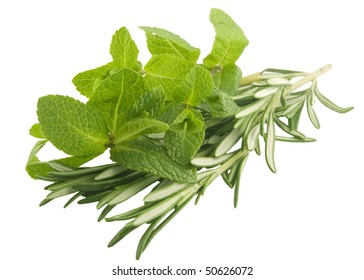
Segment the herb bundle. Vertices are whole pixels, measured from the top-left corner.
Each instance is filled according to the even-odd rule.
[[[240,178],[250,152],[261,154],[261,142],[264,142],[264,153],[267,164],[272,172],[276,172],[274,157],[275,141],[298,142],[310,142],[315,141],[298,130],[301,114],[305,107],[312,124],[319,129],[320,124],[313,108],[316,99],[329,108],[340,113],[349,112],[352,108],[341,108],[332,102],[319,91],[316,78],[330,69],[330,64],[311,73],[270,68],[244,78],[240,69],[235,63],[249,43],[244,33],[228,15],[219,9],[211,9],[210,19],[216,31],[216,37],[210,54],[199,63],[200,50],[192,46],[180,37],[163,29],[151,27],[140,27],[146,34],[148,48],[152,56],[144,67],[138,60],[138,49],[128,30],[124,27],[116,31],[112,39],[110,50],[112,61],[100,67],[77,74],[72,81],[79,92],[89,100],[85,103],[63,95],[48,95],[40,98],[37,105],[38,123],[31,127],[30,134],[40,139],[31,151],[26,168],[31,177],[50,182],[45,188],[49,193],[40,205],[44,205],[56,198],[71,195],[65,207],[78,200],[78,204],[96,203],[98,209],[102,209],[98,221],[128,221],[110,242],[108,246],[113,246],[139,226],[148,225],[139,242],[136,255],[137,260],[158,232],[170,221],[193,199],[197,202],[211,183],[219,176],[234,190],[234,207],[238,202]],[[142,205],[121,214],[109,215],[113,208],[147,188],[151,191],[144,197]],[[48,142],[69,156],[48,161],[41,161],[36,154]],[[93,167],[80,167],[103,153],[109,149],[112,163]],[[276,135],[277,126],[286,135]]]

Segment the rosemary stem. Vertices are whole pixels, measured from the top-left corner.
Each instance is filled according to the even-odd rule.
[[[215,176],[217,177],[219,176],[227,170],[231,168],[236,162],[246,156],[249,153],[245,150],[239,150],[238,152],[227,161],[219,167],[216,171]]]
[[[291,90],[292,92],[300,87],[305,84],[314,80],[318,77],[330,70],[332,68],[332,64],[328,64],[323,67],[303,77],[303,78],[292,84]]]
[[[243,86],[248,85],[254,82],[257,82],[261,80],[261,75],[258,71],[257,73],[252,74],[241,78],[239,86]]]

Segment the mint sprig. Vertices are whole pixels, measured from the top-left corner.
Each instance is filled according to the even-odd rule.
[[[327,107],[339,113],[345,113],[353,108],[340,108],[321,93],[317,85],[317,78],[331,68],[330,64],[311,73],[269,68],[259,73],[244,77],[240,68],[235,63],[249,43],[240,27],[224,12],[218,9],[211,9],[210,20],[217,31],[211,53],[198,65],[200,50],[192,46],[180,37],[166,30],[154,27],[140,27],[145,32],[151,57],[144,67],[138,60],[139,51],[128,30],[124,26],[113,35],[110,50],[112,61],[102,66],[77,74],[73,80],[77,90],[88,99],[86,104],[68,96],[50,95],[39,98],[37,109],[39,123],[31,127],[30,134],[39,139],[30,153],[26,169],[31,177],[51,182],[46,188],[49,192],[41,206],[59,197],[72,195],[66,203],[65,207],[78,200],[78,204],[96,203],[98,209],[103,209],[97,221],[128,221],[110,242],[112,247],[135,229],[144,225],[148,226],[139,243],[136,255],[138,259],[159,231],[168,223],[194,198],[198,201],[212,182],[220,175],[230,189],[234,189],[234,207],[238,204],[240,180],[250,152],[264,153],[267,164],[272,172],[276,172],[274,153],[275,141],[298,142],[309,142],[316,141],[299,131],[300,114],[306,111],[313,125],[319,129],[320,124],[313,107],[316,98]],[[143,204],[124,213],[115,213],[115,207],[149,187],[150,191],[144,198]],[[48,143],[67,154],[64,158],[41,161],[36,154]],[[111,163],[92,167],[79,167],[106,151],[110,152]],[[286,135],[277,135],[277,126]],[[265,142],[264,151],[261,150],[261,142]]]

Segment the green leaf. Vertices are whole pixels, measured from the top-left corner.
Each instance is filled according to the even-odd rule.
[[[179,115],[183,115],[182,118],[177,118],[177,123],[171,126],[169,130],[165,134],[164,140],[168,155],[176,162],[184,165],[189,163],[200,147],[204,138],[204,132],[205,128],[203,116],[200,112],[191,109],[187,109]]]
[[[159,55],[154,55],[145,66],[144,71],[145,69],[146,74],[145,78],[146,86],[148,90],[152,90],[153,88],[161,86],[166,95],[166,100],[173,100],[173,93],[176,88],[184,81],[187,75],[195,64],[187,61],[180,57],[174,55],[168,54],[161,54]]]
[[[173,93],[173,99],[177,101],[181,102],[190,106],[196,106],[200,104],[202,100],[206,98],[207,96],[211,95],[213,84],[212,78],[210,72],[200,66],[197,65],[193,67],[184,80],[176,89]]]
[[[240,56],[249,42],[245,36],[241,28],[233,21],[229,15],[222,11],[215,8],[211,10],[210,17],[210,21],[214,26],[216,33],[214,44],[211,53],[203,60],[203,64],[206,68],[210,69],[216,66],[224,66],[235,62]]]
[[[85,157],[69,157],[53,160],[48,162],[46,161],[40,161],[38,157],[37,158],[37,153],[41,150],[48,140],[39,140],[35,145],[31,151],[26,165],[26,170],[32,178],[36,179],[40,176],[48,176],[48,172],[51,172],[55,170],[50,166],[50,163],[59,163],[64,164],[70,167],[78,167],[87,162],[91,160],[95,156]]]
[[[138,140],[123,143],[112,148],[111,151],[111,159],[114,161],[119,163],[124,166],[134,170],[138,170],[149,173],[179,182],[195,182],[196,178],[196,169],[189,165],[181,165],[177,163],[168,156],[163,146],[160,146],[146,139]]]
[[[121,127],[115,132],[114,137],[115,140],[112,142],[116,145],[122,142],[135,140],[136,139],[143,135],[154,133],[158,133],[166,131],[169,127],[168,125],[160,121],[152,119],[136,119],[130,121]]]
[[[110,52],[116,65],[120,68],[128,68],[132,69],[136,66],[137,62],[138,53],[139,53],[138,49],[129,32],[125,27],[123,27],[116,31],[112,38],[112,41],[110,47]]]
[[[146,188],[152,184],[157,180],[158,180],[158,177],[152,176],[147,176],[123,186],[119,187],[118,187],[112,192],[100,200],[100,201],[97,206],[97,209],[99,209],[106,204],[110,206],[115,206],[127,200]]]
[[[159,120],[168,124],[172,124],[176,119],[185,109],[185,105],[181,103],[172,101],[174,102],[171,102],[167,103],[163,111],[157,116],[158,120]]]
[[[319,129],[320,127],[320,123],[316,114],[314,110],[310,101],[311,100],[307,100],[306,103],[307,110],[309,118],[311,122],[314,126],[315,128]]]
[[[165,95],[162,88],[161,87],[157,87],[150,90],[152,91],[147,92],[141,97],[140,102],[138,106],[140,111],[145,112],[152,117],[156,116],[162,112],[164,108],[165,104]]]
[[[116,64],[112,62],[109,63],[100,67],[82,72],[78,74],[74,77],[72,81],[78,91],[83,95],[87,97],[91,97],[95,88],[97,87],[98,83],[108,76],[111,70],[115,68],[116,68]]]
[[[78,74],[74,77],[72,81],[76,87],[77,90],[83,95],[89,98],[92,96],[95,90],[102,81],[106,79],[112,70],[117,71],[121,69],[128,68],[138,71],[142,69],[141,62],[137,61],[138,53],[139,52],[135,43],[132,39],[127,29],[124,27],[116,31],[112,38],[112,41],[110,47],[110,53],[114,61],[100,67],[82,72]]]
[[[26,170],[28,173],[32,178],[36,178],[37,175],[47,175],[46,170],[46,172],[42,172],[42,169],[45,167],[38,169],[39,168],[34,168],[35,165],[40,162],[39,157],[38,159],[37,154],[43,147],[47,142],[49,140],[41,140],[37,142],[36,143],[32,149],[28,158],[28,160],[26,166]],[[50,169],[51,169],[49,166],[47,167]]]
[[[267,130],[265,150],[265,155],[268,166],[273,173],[276,173],[276,169],[274,157],[275,139],[275,129],[273,113],[270,113],[268,117],[267,124]]]
[[[103,81],[98,87],[88,103],[91,104],[96,108],[105,113],[109,131],[113,134],[119,129],[128,121],[136,117],[137,111],[136,105],[138,104],[139,100],[144,93],[144,84],[142,76],[130,69],[123,69],[118,72],[112,74]]]
[[[235,96],[238,92],[238,90],[241,78],[242,78],[242,74],[241,70],[237,65],[233,64],[229,64],[224,67],[221,74],[220,90],[225,93],[231,96]]]
[[[108,136],[106,124],[104,118],[92,107],[70,97],[57,95],[50,95],[39,98],[38,107],[37,113],[42,130],[47,139],[51,141],[54,146],[68,154],[83,157],[94,155],[99,155],[105,151],[108,140]]]
[[[156,235],[181,211],[189,202],[193,197],[192,195],[190,198],[183,202],[183,204],[177,205],[171,214],[169,214],[167,218],[165,218],[154,230],[154,226],[152,232],[148,233],[145,237],[146,240],[141,240],[142,243],[140,247],[138,245],[137,254],[137,259],[139,259],[141,255],[145,250]]]
[[[126,236],[131,232],[137,228],[136,226],[128,226],[126,225],[114,236],[108,244],[108,247],[112,247],[113,246],[119,242]]]
[[[30,127],[29,134],[32,136],[37,138],[44,139],[46,138],[41,129],[41,127],[39,123],[34,124],[31,128]]]
[[[157,203],[138,216],[132,221],[130,223],[131,226],[139,226],[146,223],[150,222],[173,209],[181,198],[182,198],[180,193],[178,193]]]
[[[328,108],[336,112],[340,113],[344,113],[348,112],[354,108],[355,107],[346,107],[348,108],[341,107],[337,105],[330,100],[321,93],[316,86],[314,89],[314,93],[321,103]]]
[[[148,49],[152,55],[165,54],[170,54],[184,58],[184,59],[192,62],[196,62],[200,54],[200,50],[198,48],[194,48],[179,36],[166,30],[158,28],[152,27],[147,27],[143,26],[139,27],[146,32],[147,41]]]
[[[238,111],[239,107],[230,96],[223,92],[218,90],[215,87],[215,90],[213,91],[211,96],[207,97],[205,101],[208,107],[213,118],[223,118],[235,115]]]

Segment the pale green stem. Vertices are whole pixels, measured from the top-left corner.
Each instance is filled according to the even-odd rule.
[[[305,84],[314,80],[318,77],[330,70],[332,67],[332,65],[331,64],[327,64],[327,65],[307,75],[301,79],[296,82],[292,84],[291,91],[292,92],[300,87]]]

